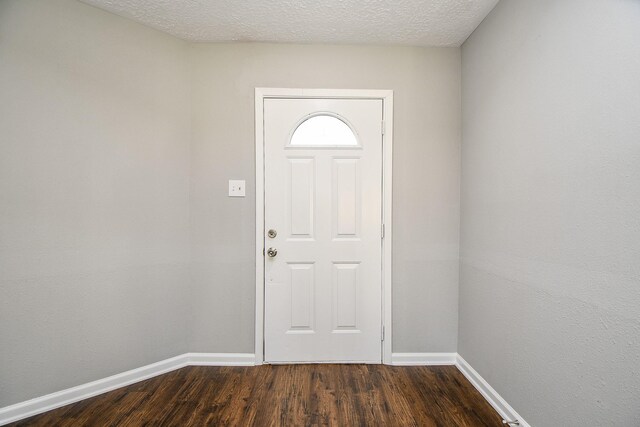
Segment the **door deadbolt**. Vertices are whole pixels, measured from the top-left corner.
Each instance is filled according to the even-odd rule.
[[[273,229],[269,229],[271,230],[268,230],[267,234],[269,238],[275,238],[277,235],[277,231]]]
[[[273,248],[269,248],[268,250],[267,248],[267,255],[272,258],[276,257],[277,253],[277,249]]]

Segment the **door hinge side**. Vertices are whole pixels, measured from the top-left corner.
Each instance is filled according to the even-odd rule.
[[[381,134],[384,135],[385,135],[386,129],[385,122],[383,119],[381,122]]]
[[[386,326],[382,325],[381,337],[381,341],[384,341],[385,339],[385,327]]]
[[[382,224],[381,229],[381,239],[384,239],[385,237],[385,224]]]

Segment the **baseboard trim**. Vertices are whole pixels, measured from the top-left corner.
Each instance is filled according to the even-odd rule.
[[[254,354],[232,353],[187,353],[108,377],[63,390],[5,407],[0,409],[0,426],[23,419],[101,394],[188,366],[250,366],[255,364],[255,358]]]
[[[512,421],[517,420],[519,423],[519,427],[531,427],[497,392],[478,372],[474,370],[468,362],[467,362],[458,354],[456,358],[456,366],[460,371],[482,395],[487,401],[500,415],[505,420]]]
[[[188,366],[255,366],[255,355],[247,353],[186,353],[181,355],[98,380],[5,407],[0,409],[0,426],[23,419],[101,394]],[[455,365],[460,371],[482,395],[493,408],[506,420],[519,420],[519,427],[531,427],[471,366],[458,353],[392,353],[392,365],[399,366],[430,366]]]
[[[427,366],[450,365],[455,365],[457,353],[392,353],[392,360],[391,364],[395,366]]]
[[[464,360],[464,358],[457,353],[392,353],[392,365],[399,366],[432,366],[455,365],[458,369],[481,394],[503,419],[509,421],[519,420],[519,427],[531,427],[490,385],[478,372],[473,369],[469,363]]]
[[[255,355],[247,353],[188,353],[185,355],[188,359],[188,365],[191,366],[255,366]]]

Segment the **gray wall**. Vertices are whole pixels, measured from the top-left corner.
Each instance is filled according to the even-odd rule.
[[[254,352],[255,245],[254,139],[254,87],[291,87],[393,89],[395,108],[394,159],[393,322],[394,352],[456,352],[457,334],[459,217],[460,81],[460,49],[249,44],[197,44],[192,47],[193,75],[193,125],[191,203],[192,255],[193,263],[195,318],[191,339],[191,351],[216,352]],[[247,179],[248,193],[245,199],[227,198],[227,179]]]
[[[532,426],[638,426],[640,408],[640,2],[631,0],[589,1],[580,0],[502,1],[463,46],[463,134],[462,225],[459,352]]]
[[[189,316],[189,170],[190,110],[186,43],[75,1],[1,0],[0,11],[0,407],[141,366],[186,352]]]
[[[249,44],[189,44],[73,0],[1,0],[0,5],[0,195],[0,407],[76,385],[187,352],[254,352],[254,86],[395,89],[394,262],[394,351],[454,352],[457,344],[460,111],[460,49]],[[230,199],[225,195],[229,178],[246,179],[250,185],[245,199]]]

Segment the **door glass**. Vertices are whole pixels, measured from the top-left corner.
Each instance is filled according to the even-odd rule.
[[[293,147],[340,147],[347,146],[351,147],[358,146],[358,141],[352,129],[342,120],[332,115],[324,114],[319,114],[308,118],[298,125],[291,138],[289,145]]]

